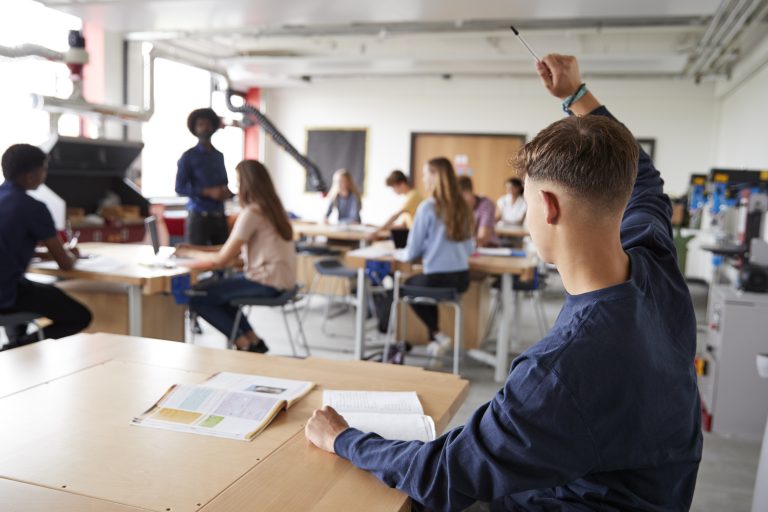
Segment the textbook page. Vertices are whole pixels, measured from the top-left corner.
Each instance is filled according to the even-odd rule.
[[[343,416],[350,426],[365,432],[374,432],[386,439],[399,440],[417,440],[425,442],[433,440],[436,436],[435,427],[432,418],[423,414],[423,409],[416,393],[412,392],[381,392],[324,390],[323,403],[332,407]]]
[[[312,390],[314,383],[306,381],[302,381],[228,372],[220,372],[212,376],[200,385],[201,386],[253,393],[259,395],[280,400],[285,400],[289,407]]]
[[[209,387],[182,385],[173,385],[156,404],[139,417],[133,419],[132,423],[136,425],[236,439],[249,440],[264,428],[285,405],[285,401],[271,396],[249,392],[231,391]]]

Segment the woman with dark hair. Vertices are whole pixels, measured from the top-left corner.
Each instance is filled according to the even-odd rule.
[[[525,219],[527,209],[527,205],[523,195],[524,189],[522,180],[518,178],[510,178],[505,181],[505,186],[506,194],[498,199],[497,204],[497,220],[500,220],[503,224],[514,225],[522,225]]]
[[[175,188],[176,193],[189,198],[187,206],[186,239],[189,243],[197,245],[222,245],[227,237],[227,226],[223,202],[233,196],[229,188],[223,154],[212,145],[211,140],[214,133],[219,129],[221,122],[215,111],[209,108],[201,108],[190,113],[187,120],[187,128],[198,140],[198,144],[184,153],[179,160]]]
[[[233,329],[237,309],[229,304],[232,300],[243,297],[274,297],[295,286],[296,272],[296,259],[291,225],[268,172],[264,165],[254,160],[243,160],[236,166],[239,182],[238,195],[242,209],[227,240],[221,248],[215,252],[199,247],[180,247],[176,254],[192,257],[198,260],[189,267],[199,269],[208,269],[228,267],[241,255],[245,263],[243,272],[224,278],[214,278],[201,282],[193,288],[197,293],[190,299],[190,308],[228,337]],[[237,349],[263,353],[268,351],[268,347],[243,316],[238,327],[235,342]]]
[[[411,261],[421,258],[423,265],[423,273],[409,278],[405,283],[419,286],[456,288],[460,293],[466,291],[469,285],[468,261],[473,249],[473,214],[458,188],[456,175],[450,160],[441,157],[432,159],[424,166],[423,184],[430,197],[419,205],[409,236],[403,259]],[[414,305],[413,310],[427,326],[431,342],[428,346],[429,353],[436,356],[443,352],[451,343],[451,338],[440,332],[438,326],[438,312],[436,306]]]

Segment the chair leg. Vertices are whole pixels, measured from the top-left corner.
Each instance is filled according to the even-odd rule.
[[[293,355],[295,357],[297,357],[297,354],[293,338],[290,327],[288,322],[284,304],[281,308],[281,311],[284,323]]]
[[[393,300],[391,305],[387,331],[385,339],[384,350],[382,358],[382,362],[386,362],[391,341],[397,342],[397,327],[398,309],[400,305],[400,299],[399,295],[401,271],[396,271],[394,277]]]
[[[306,294],[306,302],[304,306],[304,321],[311,310],[311,302],[315,295],[314,290],[315,290],[321,276],[319,274],[315,274],[308,290]]]
[[[302,341],[307,356],[310,356],[310,350],[303,326],[302,320],[294,303],[293,306],[293,311],[295,315],[298,328],[298,334],[300,337],[300,341]]]
[[[497,294],[496,296],[492,298],[491,313],[487,321],[486,329],[480,344],[482,346],[489,341],[493,331],[493,327],[495,323],[501,308],[501,302]]]
[[[31,323],[35,326],[37,335],[38,341],[42,341],[45,339],[44,332],[43,328],[38,324],[36,320],[32,320],[33,321]]]
[[[236,339],[240,321],[243,315],[243,311],[241,307],[237,307],[237,312],[231,333],[228,339],[227,344],[227,348],[229,349],[233,348]]]
[[[454,340],[453,374],[459,375],[459,367],[463,344],[463,309],[460,303],[451,303],[454,309],[455,313]]]
[[[189,336],[189,343],[193,345],[195,344],[196,334],[194,326],[195,320],[197,316],[191,309],[187,308],[187,326],[189,330],[190,335]]]

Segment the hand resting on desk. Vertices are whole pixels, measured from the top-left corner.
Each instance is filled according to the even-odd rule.
[[[329,406],[325,406],[320,409],[315,410],[312,416],[307,423],[305,430],[305,436],[314,445],[330,453],[335,453],[334,448],[334,443],[339,434],[346,430],[349,426],[345,419],[335,410]]]

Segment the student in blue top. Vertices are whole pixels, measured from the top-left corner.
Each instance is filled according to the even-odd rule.
[[[2,168],[5,181],[0,187],[0,315],[9,315],[15,313],[36,313],[51,320],[51,324],[43,329],[45,337],[57,339],[74,334],[86,328],[91,323],[91,314],[85,307],[55,287],[30,281],[25,278],[25,272],[41,241],[48,251],[39,255],[52,257],[62,269],[67,270],[73,268],[77,252],[66,249],[58,237],[51,214],[44,204],[28,195],[27,191],[36,189],[45,181],[47,173],[47,155],[37,147],[26,144],[16,144],[8,148],[2,157]],[[38,340],[37,333],[26,335],[26,324],[8,328],[7,333],[10,340],[2,349],[11,349]]]
[[[353,180],[350,172],[345,169],[339,169],[334,173],[332,187],[329,193],[330,199],[323,223],[328,223],[329,218],[335,208],[338,214],[337,221],[340,224],[360,224],[361,221],[360,212],[362,208],[361,195]]]
[[[417,502],[433,510],[462,510],[474,502],[491,502],[492,510],[573,511],[682,511],[690,508],[702,447],[698,391],[693,364],[696,342],[696,325],[689,292],[677,265],[670,221],[671,207],[659,173],[631,135],[590,92],[576,94],[583,86],[575,57],[548,54],[536,67],[547,89],[575,114],[543,129],[518,155],[517,167],[526,177],[524,196],[528,205],[528,226],[541,258],[558,266],[567,294],[564,306],[551,330],[542,340],[515,359],[502,389],[459,427],[428,443],[390,441],[352,428],[331,408],[318,409],[306,426],[306,436],[317,446],[343,457],[411,496]]]
[[[187,242],[194,245],[221,245],[227,240],[227,223],[225,215],[224,201],[234,196],[227,186],[228,181],[223,154],[212,145],[211,138],[220,126],[220,119],[211,108],[196,109],[188,116],[187,125],[189,130],[198,140],[198,144],[183,153],[178,162],[175,190],[177,194],[188,197],[186,231]]]
[[[420,286],[454,288],[463,293],[469,287],[469,258],[473,250],[473,213],[461,194],[452,164],[448,159],[441,157],[430,160],[424,167],[422,175],[424,187],[430,197],[419,204],[404,252],[404,259],[411,261],[422,259],[423,273],[410,277],[405,283]],[[439,331],[437,306],[413,305],[413,310],[427,326],[430,340],[427,351],[434,356],[439,356],[451,343],[451,338]]]

